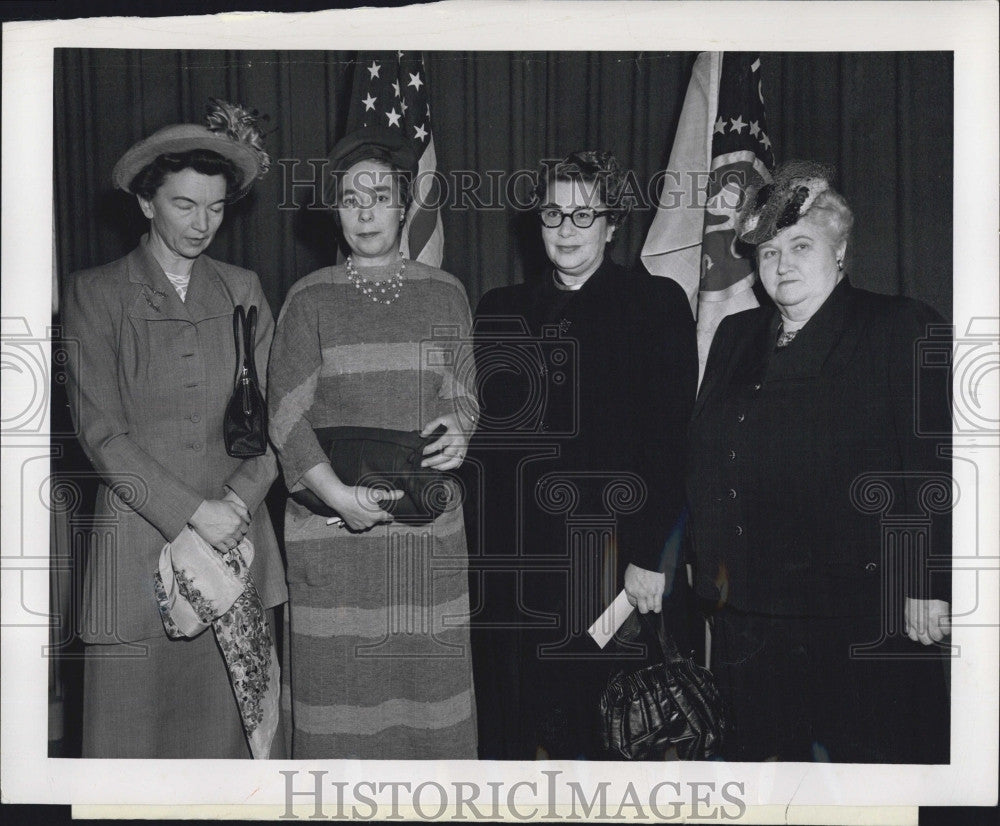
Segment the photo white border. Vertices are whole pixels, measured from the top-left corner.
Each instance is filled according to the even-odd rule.
[[[27,317],[32,335],[42,337],[50,323],[53,241],[52,214],[53,48],[210,49],[618,50],[867,51],[947,50],[955,52],[954,323],[960,338],[973,318],[1000,316],[998,297],[998,60],[997,5],[992,2],[712,3],[458,2],[425,6],[288,14],[243,13],[187,18],[110,18],[4,24],[3,38],[2,315]],[[39,655],[49,630],[21,607],[26,604],[43,610],[48,603],[48,513],[41,502],[24,503],[26,517],[21,525],[20,466],[27,456],[46,455],[47,438],[3,437],[2,462],[2,744],[3,801],[92,804],[266,804],[271,814],[284,812],[284,770],[298,770],[300,784],[312,769],[349,784],[373,780],[504,781],[507,789],[519,781],[536,780],[544,792],[544,770],[560,770],[592,791],[600,781],[612,781],[607,798],[617,804],[630,781],[638,790],[662,782],[745,782],[747,805],[775,804],[776,823],[787,815],[786,805],[918,806],[991,804],[997,796],[998,624],[998,441],[996,435],[977,439],[957,437],[955,444],[975,451],[982,487],[978,493],[979,526],[970,517],[977,503],[964,496],[956,505],[954,534],[958,568],[983,568],[978,577],[956,575],[954,607],[976,605],[975,622],[955,625],[952,642],[963,650],[953,665],[952,764],[948,766],[859,766],[839,764],[575,763],[332,761],[142,761],[47,759],[47,662]],[[4,407],[28,389],[9,383],[5,370]],[[979,391],[996,404],[995,374]],[[521,811],[530,811],[530,793],[521,786]],[[755,811],[740,822],[758,822]]]

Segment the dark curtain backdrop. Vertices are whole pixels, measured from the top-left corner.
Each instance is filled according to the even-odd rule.
[[[951,318],[953,62],[951,52],[908,53],[764,53],[763,68],[768,124],[778,160],[799,157],[834,163],[839,171],[839,186],[856,211],[853,281],[862,287],[921,298]],[[275,159],[320,159],[345,131],[355,52],[117,50],[59,49],[55,60],[55,217],[59,276],[120,257],[134,246],[145,225],[132,198],[111,190],[110,173],[117,158],[135,141],[168,123],[201,120],[208,96],[219,96],[253,106],[270,115],[267,146]],[[543,52],[436,52],[424,54],[439,167],[443,172],[533,169],[539,161],[582,147],[608,148],[634,170],[642,187],[667,161],[695,54],[691,53]],[[283,209],[282,167],[277,164],[248,198],[230,208],[210,255],[257,271],[276,314],[292,282],[335,258],[335,230],[326,216],[306,209]],[[466,285],[473,308],[485,290],[533,277],[545,264],[534,219],[500,201],[500,209],[445,208],[445,267]],[[624,264],[635,264],[654,212],[638,209],[628,221],[611,254]],[[308,178],[313,168],[301,162],[295,177]],[[299,204],[309,201],[307,191],[294,191]]]

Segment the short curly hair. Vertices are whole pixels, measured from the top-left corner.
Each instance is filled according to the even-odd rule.
[[[544,203],[550,186],[557,180],[574,181],[597,186],[601,201],[613,212],[609,219],[613,226],[621,226],[631,209],[631,204],[622,195],[628,172],[621,165],[612,153],[606,151],[582,150],[571,153],[558,162],[542,161],[537,172],[533,195],[536,209]]]

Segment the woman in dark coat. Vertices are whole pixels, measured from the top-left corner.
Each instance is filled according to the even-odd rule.
[[[234,758],[251,756],[226,666],[212,632],[189,639],[169,639],[159,613],[153,581],[161,551],[188,527],[219,552],[233,549],[246,536],[255,551],[250,571],[265,609],[284,603],[287,594],[277,542],[263,500],[277,473],[273,452],[245,460],[228,456],[223,438],[223,413],[233,388],[236,360],[232,322],[235,303],[259,308],[255,353],[258,375],[264,377],[273,329],[272,316],[256,273],[215,260],[204,254],[219,228],[226,205],[245,194],[266,168],[267,156],[224,126],[238,109],[219,107],[210,127],[186,123],[165,127],[129,149],[114,168],[115,185],[134,194],[150,226],[135,250],[120,260],[69,276],[62,305],[65,337],[74,342],[67,373],[80,406],[74,412],[82,446],[101,478],[96,514],[106,520],[109,535],[90,550],[84,580],[82,638],[86,644],[83,749],[84,757],[147,758]]]
[[[712,626],[711,666],[733,711],[733,730],[727,745],[728,759],[857,762],[948,762],[949,713],[941,641],[949,630],[951,465],[938,440],[921,433],[951,433],[947,370],[916,369],[920,341],[940,318],[931,308],[911,299],[878,295],[852,287],[846,276],[852,213],[830,184],[830,170],[817,164],[790,162],[776,170],[773,183],[750,193],[738,227],[741,240],[755,245],[761,283],[776,304],[726,317],[715,335],[690,428],[688,487],[698,595],[710,609]]]
[[[604,255],[627,212],[619,200],[625,174],[610,153],[578,152],[540,171],[536,193],[543,242],[552,266],[538,282],[495,289],[482,298],[474,321],[481,416],[472,456],[481,474],[485,502],[477,528],[485,572],[481,575],[482,611],[473,618],[482,627],[475,645],[482,758],[596,758],[602,756],[596,738],[598,695],[616,656],[600,649],[586,631],[623,588],[641,612],[660,611],[664,592],[672,586],[676,556],[665,562],[660,556],[683,517],[682,458],[685,430],[695,394],[697,367],[694,322],[684,293],[675,282],[623,269]]]

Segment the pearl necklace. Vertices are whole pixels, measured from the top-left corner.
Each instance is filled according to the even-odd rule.
[[[400,296],[405,268],[405,260],[400,252],[399,268],[396,273],[389,278],[379,281],[372,281],[361,276],[355,267],[352,257],[348,256],[345,263],[348,278],[355,288],[374,302],[389,305]]]

